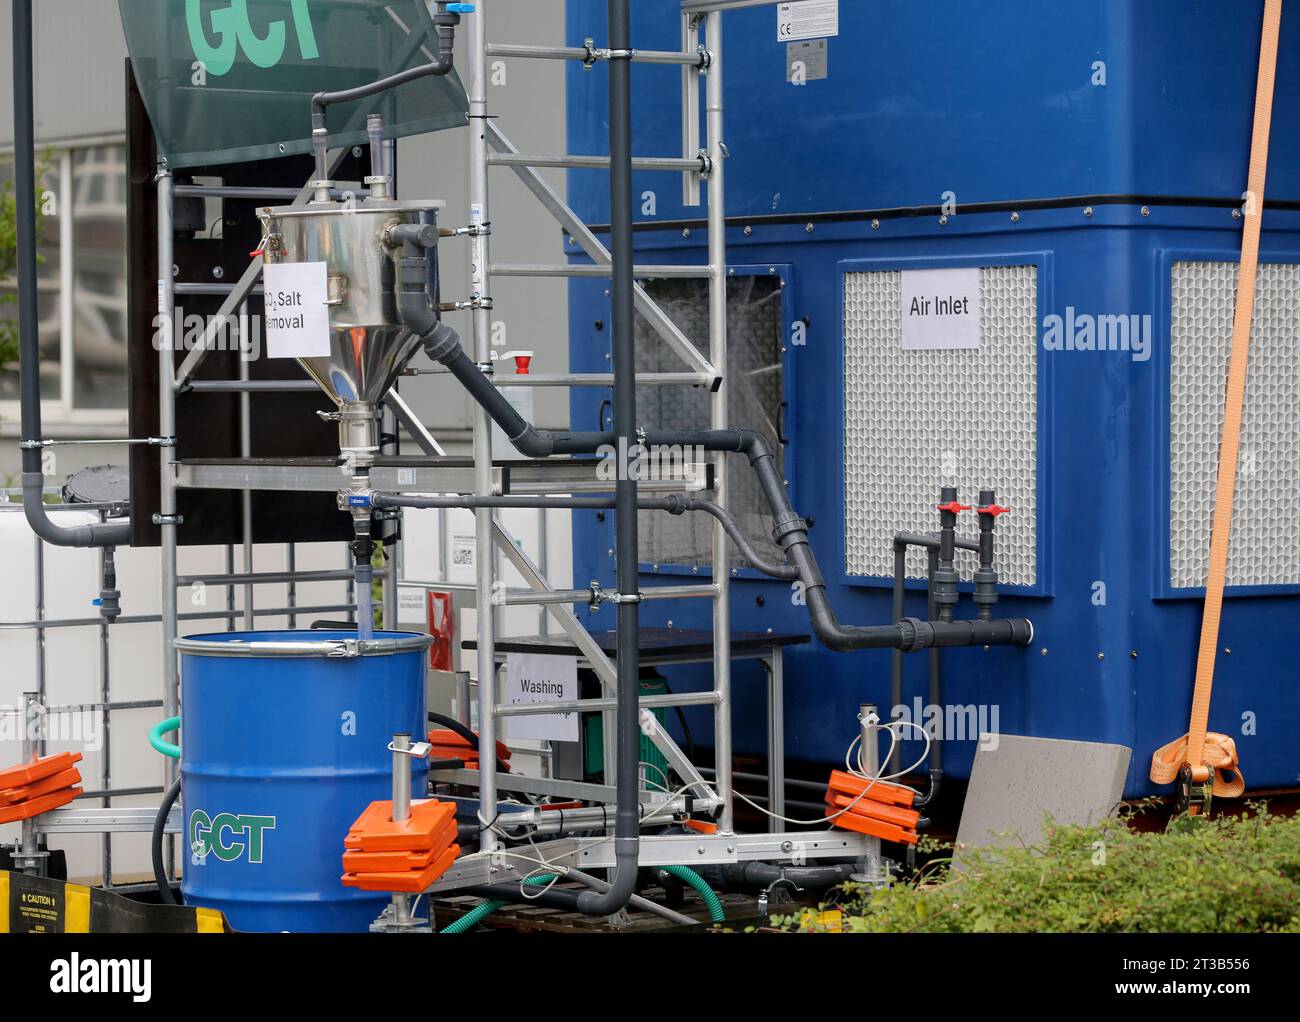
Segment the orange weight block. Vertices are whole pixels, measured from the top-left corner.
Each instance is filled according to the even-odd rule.
[[[453,818],[446,826],[434,835],[431,847],[421,850],[368,851],[346,848],[343,856],[343,868],[350,873],[387,872],[414,869],[424,869],[448,847],[457,842],[457,823]]]
[[[80,784],[81,778],[79,771],[74,766],[65,770],[24,786],[0,790],[0,807],[16,804]]]
[[[424,852],[436,848],[439,835],[445,832],[449,822],[454,827],[456,806],[451,803],[431,799],[411,802],[409,819],[398,823],[391,820],[392,801],[373,801],[352,826],[345,838],[345,848],[367,852],[386,851],[403,851]]]
[[[452,865],[460,853],[460,845],[452,845],[426,867],[420,870],[362,873],[346,873],[341,877],[344,885],[370,891],[385,891],[401,893],[421,893]]]
[[[840,770],[832,770],[828,788],[832,791],[855,797],[866,791],[866,798],[876,802],[908,807],[913,805],[917,793],[908,787],[884,781],[874,781],[858,777]]]
[[[0,824],[26,820],[70,803],[84,790],[79,787],[73,787],[5,807],[0,809]]]
[[[833,826],[876,837],[886,840],[909,844],[917,844],[918,837],[915,831],[909,831],[888,823],[849,811],[841,814],[831,821]],[[828,816],[837,811],[840,807],[827,805]]]
[[[63,752],[5,769],[0,771],[0,789],[9,789],[25,786],[66,770],[82,759],[81,753]]]
[[[849,813],[891,824],[905,830],[915,830],[922,814],[917,811],[873,802],[868,797],[855,800],[856,796],[850,796],[838,793],[827,793],[826,804],[834,810],[848,809]]]

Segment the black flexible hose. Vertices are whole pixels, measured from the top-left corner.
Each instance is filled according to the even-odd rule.
[[[429,710],[428,715],[428,721],[450,730],[468,742],[475,752],[480,752],[479,735],[456,719]],[[498,756],[497,758],[498,770],[506,773],[510,772],[509,764]]]
[[[165,793],[154,821],[151,838],[151,853],[154,876],[162,903],[175,906],[180,904],[172,890],[165,871],[163,855],[163,838],[167,820],[181,790],[181,780],[179,775]]]

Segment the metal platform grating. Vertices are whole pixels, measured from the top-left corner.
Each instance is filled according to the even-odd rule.
[[[1227,576],[1229,586],[1300,584],[1300,551],[1292,534],[1296,482],[1300,477],[1300,370],[1300,265],[1262,263],[1259,272]],[[1175,262],[1171,275],[1170,457],[1170,584],[1178,589],[1205,585],[1238,270],[1237,262]]]
[[[997,565],[1003,583],[1032,586],[1037,580],[1037,274],[1035,266],[1006,266],[981,269],[981,338],[979,350],[902,350],[901,271],[850,272],[844,278],[845,570],[852,576],[893,576],[892,536],[899,530],[932,531],[939,527],[935,506],[940,485],[956,485],[962,502],[973,504],[980,488],[990,485],[1012,513],[998,520]],[[925,551],[915,550],[909,554],[908,577],[925,577]],[[968,535],[977,532],[972,516],[958,526]],[[962,561],[958,568],[968,577],[971,565]]]

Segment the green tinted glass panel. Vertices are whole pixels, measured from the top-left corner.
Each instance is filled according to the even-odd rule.
[[[173,167],[236,162],[311,151],[310,97],[318,91],[347,89],[434,60],[438,41],[424,0],[164,0],[119,0],[129,53],[161,150]],[[364,142],[366,114],[383,113],[389,138],[466,125],[468,104],[462,84],[453,76],[421,79],[362,102],[330,107],[328,124],[332,147]]]

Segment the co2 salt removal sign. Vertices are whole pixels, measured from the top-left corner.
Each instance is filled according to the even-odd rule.
[[[331,349],[327,303],[327,271],[325,262],[267,264],[263,271],[267,357],[282,358],[328,357]]]

